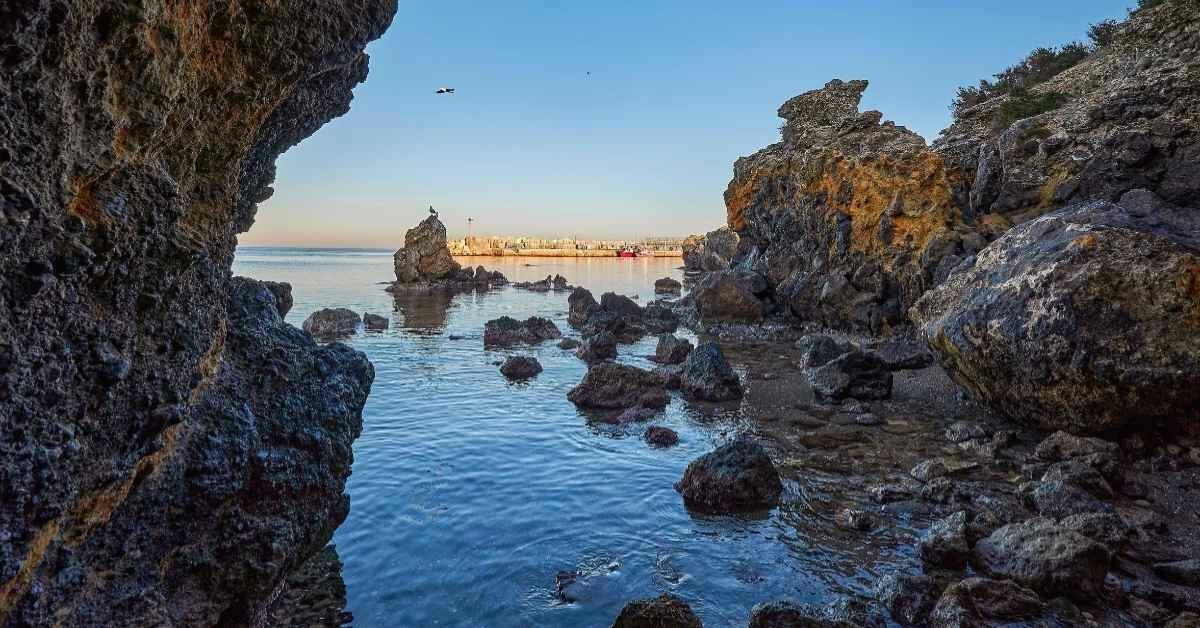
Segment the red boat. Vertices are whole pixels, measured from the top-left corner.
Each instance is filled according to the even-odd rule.
[[[622,249],[618,251],[617,256],[623,258],[634,258],[638,257],[637,251],[629,249]]]

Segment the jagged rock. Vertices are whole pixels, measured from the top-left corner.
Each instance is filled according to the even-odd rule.
[[[733,270],[713,271],[705,275],[692,292],[700,319],[707,321],[729,320],[734,321],[761,321],[767,312],[767,304],[759,297],[768,290],[767,282],[757,273]]]
[[[671,397],[664,387],[662,379],[653,373],[631,366],[608,362],[604,362],[589,368],[581,383],[568,393],[568,399],[578,406],[588,408],[611,409],[621,409],[637,407],[664,408]]]
[[[996,578],[1009,579],[1048,596],[1062,595],[1077,599],[1085,600],[1101,595],[1110,555],[1102,545],[1047,518],[1035,518],[1023,522],[1005,525],[975,544],[975,564],[985,573]]]
[[[681,480],[675,484],[675,488],[685,499],[690,506],[699,510],[715,512],[736,512],[770,508],[777,504],[782,490],[782,482],[768,454],[762,446],[742,437],[700,457],[689,464]]]
[[[414,227],[406,232],[404,246],[394,253],[394,269],[397,282],[407,284],[420,282],[431,283],[454,278],[462,268],[453,258],[447,245],[447,235],[445,227],[436,214],[431,214]]]
[[[1061,525],[1065,528],[1083,535],[1109,548],[1115,548],[1125,541],[1129,533],[1129,528],[1116,514],[1109,512],[1095,512],[1070,515],[1060,520]]]
[[[553,276],[548,276],[544,279],[532,282],[519,282],[512,285],[518,288],[541,292],[555,291],[559,291],[572,289],[567,279],[561,275],[557,274]]]
[[[378,331],[387,329],[390,323],[389,319],[382,316],[370,313],[365,313],[363,316],[364,327],[368,330]]]
[[[849,343],[840,342],[828,336],[810,335],[801,339],[797,344],[802,352],[802,365],[806,378],[819,398],[833,400],[851,398],[864,400],[890,398],[892,389],[892,375],[886,364],[873,352],[859,350]]]
[[[654,287],[655,294],[679,294],[682,290],[682,283],[670,277],[666,277],[655,280]]]
[[[561,333],[553,322],[541,317],[531,317],[524,321],[518,321],[506,315],[486,322],[483,339],[485,347],[509,347],[519,344],[537,344],[546,340],[561,338]]]
[[[607,360],[614,360],[617,356],[617,343],[615,338],[610,332],[602,331],[584,339],[576,356],[590,364]]]
[[[498,270],[489,272],[481,264],[475,268],[473,272],[462,275],[460,279],[463,283],[470,282],[477,286],[501,286],[508,283],[507,278]]]
[[[558,347],[565,350],[572,350],[580,348],[583,344],[577,339],[568,337],[564,337],[558,344]]]
[[[292,287],[289,283],[285,282],[264,281],[263,283],[275,298],[278,310],[281,317],[285,317],[293,305]]]
[[[822,606],[794,603],[787,601],[778,601],[756,605],[751,612],[748,628],[883,628],[886,624],[877,609],[858,600],[842,597]]]
[[[334,339],[353,335],[356,331],[361,319],[357,312],[344,308],[325,308],[312,313],[303,323],[302,328],[318,339]]]
[[[594,298],[591,292],[581,287],[576,287],[572,291],[568,298],[569,309],[568,318],[568,322],[572,327],[579,328],[586,324],[587,320],[595,310],[599,309],[599,305]]]
[[[952,443],[961,443],[969,440],[986,438],[989,432],[981,424],[968,421],[956,421],[946,428],[944,435],[946,439]]]
[[[665,334],[658,337],[655,353],[654,360],[660,364],[668,365],[683,363],[694,349],[693,343],[686,339],[679,338],[671,334]]]
[[[903,625],[921,625],[935,604],[935,583],[931,577],[899,574],[889,574],[880,580],[874,590],[875,599],[890,612],[894,620]]]
[[[599,418],[600,422],[619,425],[649,420],[653,418],[658,414],[660,409],[639,406],[635,406],[614,412]]]
[[[846,530],[861,531],[867,531],[873,528],[875,524],[874,518],[868,513],[864,511],[855,509],[845,508],[838,511],[835,516],[835,523],[838,527]]]
[[[1200,587],[1200,558],[1192,558],[1177,561],[1154,564],[1154,572],[1165,580],[1181,585],[1193,587]]]
[[[652,426],[646,429],[644,436],[644,440],[652,446],[663,448],[673,446],[678,443],[679,438],[677,433],[669,428],[658,426]]]
[[[613,624],[613,628],[702,628],[701,621],[684,601],[670,594],[664,593],[657,598],[635,600],[625,605]]]
[[[601,332],[611,333],[619,343],[633,343],[648,334],[673,333],[679,325],[679,318],[669,309],[655,303],[642,307],[628,297],[612,293],[603,294],[598,304],[589,291],[576,287],[568,298],[569,309],[568,322],[586,338]]]
[[[1035,450],[1035,454],[1039,459],[1049,462],[1054,462],[1095,455],[1110,456],[1114,455],[1118,449],[1117,444],[1095,437],[1082,437],[1059,431],[1046,438],[1038,444]]]
[[[919,342],[895,338],[874,340],[864,348],[878,356],[888,370],[916,370],[925,368],[933,364],[934,356],[924,341]]]
[[[956,275],[920,300],[911,312],[952,377],[978,398],[991,403],[999,410],[1047,429],[1063,429],[1082,434],[1158,420],[1200,416],[1200,316],[1193,315],[1200,292],[1200,218],[1163,208],[1150,216],[1140,216],[1112,203],[1096,202],[1060,210],[1018,226],[980,252],[973,267]]]
[[[542,366],[536,358],[525,356],[509,356],[500,367],[500,372],[507,378],[511,380],[520,380],[532,378],[543,371]]]
[[[741,399],[743,395],[740,379],[727,362],[717,343],[709,342],[700,345],[687,356],[680,375],[680,387],[686,397],[697,400],[718,402]]]
[[[676,364],[674,365],[661,365],[653,369],[653,373],[663,381],[666,388],[670,390],[677,390],[681,388],[683,364]]]
[[[934,523],[920,539],[918,546],[922,559],[932,565],[962,570],[967,564],[971,550],[967,534],[968,514],[964,511],[959,511]]]
[[[979,628],[1036,617],[1043,610],[1043,604],[1036,593],[1011,581],[975,577],[966,579],[951,585],[943,592],[929,618],[929,625],[933,628]]]

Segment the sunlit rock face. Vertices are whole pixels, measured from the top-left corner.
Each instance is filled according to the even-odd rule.
[[[800,319],[843,329],[880,332],[908,323],[906,312],[920,296],[1013,226],[1080,200],[1117,200],[1129,190],[1144,189],[1175,206],[1200,207],[1200,75],[1190,60],[1200,45],[1200,4],[1173,0],[1135,14],[1114,42],[1075,67],[1030,90],[1064,94],[1062,107],[1003,127],[995,122],[1004,96],[967,109],[932,145],[874,111],[858,111],[866,81],[836,81],[787,101],[777,112],[784,120],[781,141],[737,161],[725,197],[729,226],[742,237],[733,266],[759,272],[771,282],[776,299]]]
[[[28,0],[0,9],[0,95],[0,381],[0,625],[197,625],[253,623],[289,572],[324,545],[348,510],[343,488],[373,371],[363,355],[338,344],[320,347],[306,334],[281,321],[282,293],[263,283],[229,276],[237,234],[251,227],[257,204],[271,195],[275,157],[350,108],[351,89],[367,75],[366,43],[382,34],[395,10],[394,0],[239,2]]]

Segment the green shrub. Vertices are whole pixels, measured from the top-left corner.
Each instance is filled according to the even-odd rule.
[[[1120,30],[1121,23],[1115,20],[1109,19],[1093,24],[1089,27],[1088,36],[1092,42],[1094,47],[1098,49],[1110,45],[1115,41]]]
[[[1052,92],[1033,94],[1022,88],[1018,88],[1009,93],[1007,99],[1001,104],[996,113],[995,122],[999,128],[1005,128],[1017,121],[1057,109],[1064,105],[1069,99],[1064,93]]]
[[[951,107],[956,117],[966,109],[985,101],[1000,96],[1010,94],[1017,90],[1027,90],[1076,65],[1088,57],[1090,50],[1088,46],[1079,42],[1073,42],[1057,48],[1041,47],[1033,51],[1021,62],[995,75],[995,81],[981,80],[976,87],[959,87]]]

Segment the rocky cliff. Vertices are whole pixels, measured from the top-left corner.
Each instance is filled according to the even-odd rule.
[[[1068,204],[1095,199],[1117,201],[1126,191],[1145,188],[1175,206],[1200,207],[1200,65],[1194,60],[1200,47],[1200,6],[1193,2],[1174,0],[1140,11],[1123,25],[1117,39],[1078,65],[1029,91],[1062,100],[1060,107],[1004,126],[998,112],[1011,97],[1002,96],[967,110],[931,145],[905,128],[883,121],[880,112],[858,112],[866,81],[832,81],[822,89],[797,96],[778,109],[784,123],[781,141],[736,162],[732,180],[725,194],[729,225],[744,239],[734,266],[763,274],[773,286],[776,299],[800,319],[835,327],[878,332],[907,323],[906,313],[919,296],[1014,225]]]
[[[366,43],[380,35],[395,11],[394,0],[231,2],[29,0],[0,8],[0,331],[0,624],[131,625],[254,623],[289,571],[325,545],[348,508],[343,488],[373,371],[364,356],[341,345],[317,346],[308,335],[282,322],[278,287],[229,276],[237,234],[251,227],[257,203],[271,196],[275,157],[349,108],[352,87],[367,75]]]

